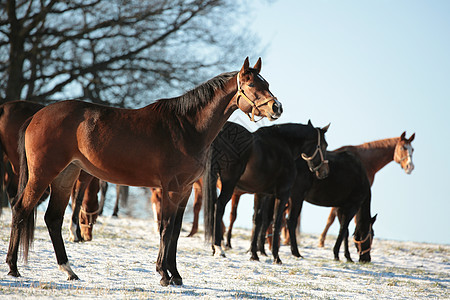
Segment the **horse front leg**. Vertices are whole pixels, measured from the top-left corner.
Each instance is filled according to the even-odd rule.
[[[265,197],[260,200],[262,202],[261,205],[262,223],[261,228],[259,231],[257,246],[257,248],[261,255],[266,256],[265,248],[265,244],[266,236],[271,235],[267,238],[270,242],[270,250],[272,243],[272,233],[270,225],[272,224],[274,212],[275,197],[271,195],[269,196],[265,196],[255,195],[255,197]]]
[[[289,214],[289,217],[287,221],[288,231],[289,229],[290,244],[291,252],[293,256],[298,257],[302,257],[300,253],[299,253],[296,234],[296,231],[298,224],[299,217],[301,213],[303,201],[303,196],[301,200],[297,200],[291,199],[291,206]]]
[[[194,183],[194,193],[195,191],[193,210],[194,218],[191,230],[189,234],[188,233],[188,237],[191,237],[195,235],[198,231],[199,214],[202,206],[202,188],[200,187],[196,187]]]
[[[353,260],[351,258],[349,250],[348,238],[349,236],[349,232],[347,229],[347,232],[344,238],[344,249],[345,249],[344,255],[346,258],[348,263],[349,262],[353,262]]]
[[[290,193],[286,192],[279,195],[276,200],[274,209],[275,213],[273,231],[273,237],[272,252],[274,259],[274,264],[283,264],[279,256],[280,238],[280,233],[282,222],[282,216],[286,208],[287,201]]]
[[[82,203],[87,186],[91,182],[93,177],[87,173],[83,171],[80,175],[73,189],[72,196],[72,216],[70,220],[69,227],[69,241],[76,242],[84,241],[81,235],[81,231],[79,221],[79,216]]]
[[[326,238],[327,233],[330,227],[333,223],[337,215],[337,208],[333,207],[331,210],[327,220],[327,223],[324,229],[319,238],[319,247],[324,247],[324,243]]]
[[[232,231],[234,223],[237,217],[237,207],[239,203],[240,197],[240,195],[233,193],[232,198],[232,205],[230,213],[230,222],[226,236],[226,247],[230,249],[232,248],[231,243]]]
[[[213,246],[214,254],[222,257],[226,257],[224,250],[222,246],[223,234],[223,230],[222,221],[226,204],[228,203],[233,193],[234,185],[230,186],[223,183],[221,192],[218,198],[215,206],[214,223],[214,235],[213,240],[214,238]]]
[[[261,206],[262,202],[260,198],[255,193],[254,200],[254,204],[253,225],[251,239],[251,249],[250,247],[251,256],[250,260],[259,261],[259,258],[257,254],[258,247],[257,246],[257,242],[262,225],[262,219]]]
[[[337,215],[339,219],[340,223],[340,230],[333,249],[334,257],[335,261],[339,261],[339,252],[342,242],[346,235],[348,235],[348,227],[350,222],[353,217],[355,212],[349,210],[345,210],[341,208],[338,208]]]
[[[170,280],[170,284],[175,285],[182,285],[183,283],[182,278],[177,269],[176,261],[177,247],[179,237],[182,225],[182,221],[184,213],[190,194],[190,188],[188,191],[184,193],[181,197],[180,201],[176,201],[177,203],[179,202],[175,217],[174,223],[174,227],[169,246],[168,251],[167,263],[168,271],[170,272],[171,276]],[[175,200],[175,196],[171,198]]]

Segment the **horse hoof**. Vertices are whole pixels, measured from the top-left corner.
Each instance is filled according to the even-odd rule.
[[[69,275],[67,279],[68,280],[79,280],[79,277],[75,274],[71,274],[73,275]]]
[[[183,285],[182,280],[182,278],[178,278],[172,277],[170,280],[170,284],[172,285],[179,286]]]
[[[170,284],[170,280],[165,278],[162,278],[160,281],[161,286],[164,286],[165,287],[169,285]]]
[[[18,270],[14,270],[16,271],[11,271],[7,274],[14,277],[21,277],[20,272],[19,274]]]
[[[303,258],[303,256],[299,253],[293,253],[293,256],[299,258]]]
[[[259,261],[259,257],[258,256],[254,256],[252,255],[250,259],[252,261]]]
[[[281,259],[280,258],[276,258],[275,260],[274,258],[274,264],[281,265],[282,263]]]
[[[221,257],[226,258],[226,257],[225,253],[221,253],[220,256]]]

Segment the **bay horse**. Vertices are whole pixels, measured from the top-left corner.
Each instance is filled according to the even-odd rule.
[[[55,252],[59,268],[67,274],[69,280],[79,279],[69,264],[61,233],[63,217],[74,183],[82,170],[96,177],[116,184],[162,188],[160,243],[156,269],[161,276],[160,285],[182,285],[182,278],[177,269],[176,262],[177,245],[181,227],[182,218],[193,184],[202,174],[210,145],[232,113],[239,108],[253,120],[255,116],[266,117],[270,120],[278,119],[282,112],[282,106],[270,91],[268,82],[260,76],[261,58],[252,69],[247,56],[240,71],[225,73],[217,76],[179,97],[163,99],[139,109],[114,108],[75,100],[61,101],[47,106],[36,113],[22,128],[19,143],[21,166],[19,192],[12,209],[13,213],[10,242],[6,260],[10,270],[9,275],[20,276],[17,266],[19,244],[23,247],[23,257],[27,259],[29,247],[33,240],[34,224],[34,210],[38,200],[47,187],[51,186],[50,200],[44,217]]]
[[[359,145],[351,145],[341,147],[335,150],[336,152],[343,151],[350,151],[360,159],[365,169],[370,185],[371,187],[374,181],[375,175],[381,169],[392,161],[396,161],[407,174],[411,174],[414,168],[412,157],[414,149],[411,144],[415,137],[415,132],[409,138],[405,138],[407,132],[403,132],[400,137],[377,140]],[[333,223],[337,215],[337,208],[332,208],[328,217],[326,226],[319,239],[319,247],[323,247],[328,230]]]
[[[0,105],[0,152],[4,157],[3,163],[6,159],[10,162],[12,171],[8,176],[9,181],[7,185],[1,183],[1,186],[7,186],[7,193],[10,200],[16,196],[18,186],[20,166],[18,148],[20,127],[24,124],[27,119],[46,106],[41,104],[28,101],[18,100],[8,102]],[[92,192],[87,195],[84,194],[86,186],[90,189],[94,188],[89,186],[93,177],[86,173],[81,175],[77,182],[77,192],[73,194],[73,204],[78,203],[86,207],[94,205],[97,200],[96,196]],[[82,218],[80,223],[79,218],[80,210],[73,210],[71,221],[69,228],[70,235],[69,240],[76,241],[82,240],[84,236],[92,235],[92,228],[87,227],[88,224],[86,218]],[[39,203],[43,202],[49,195],[49,191],[47,189],[40,199]],[[81,233],[79,227],[80,226],[85,228]]]
[[[297,174],[291,193],[289,216],[287,223],[290,239],[290,245],[292,254],[297,257],[301,257],[298,249],[295,231],[304,200],[314,205],[337,208],[337,215],[340,221],[340,229],[333,250],[335,260],[339,260],[339,252],[341,244],[344,240],[345,256],[348,261],[352,261],[350,255],[348,247],[348,224],[355,216],[356,220],[356,226],[354,234],[354,241],[358,251],[360,262],[371,262],[370,252],[373,236],[373,225],[377,216],[372,218],[370,210],[371,198],[370,185],[364,167],[358,157],[349,151],[340,151],[336,152],[326,152],[330,170],[327,178],[319,179],[303,171],[309,168],[302,160],[296,160]],[[267,211],[267,216],[260,232],[265,232],[271,221],[271,211]],[[257,242],[264,246],[265,235],[260,235]],[[274,195],[268,195],[268,203],[272,197],[272,204],[266,207],[273,207]],[[272,243],[274,244],[279,240],[274,236]],[[257,204],[254,211],[258,210]]]
[[[287,203],[296,174],[295,161],[301,156],[307,161],[311,168],[308,172],[313,172],[320,178],[327,177],[328,167],[324,155],[327,145],[324,135],[328,128],[314,128],[310,121],[308,125],[298,124],[284,124],[267,127],[262,127],[253,133],[248,132],[245,128],[237,124],[229,122],[224,127],[212,145],[206,169],[203,178],[203,192],[205,235],[207,241],[212,239],[213,253],[223,256],[225,255],[221,244],[223,235],[221,224],[225,206],[234,192],[241,193],[253,193],[274,194],[278,200],[274,228],[275,236],[279,233],[281,225],[281,217]],[[278,253],[279,244],[274,243],[272,254],[276,263],[281,263]],[[223,186],[217,199],[216,183],[219,176]],[[253,254],[251,259],[257,259]]]

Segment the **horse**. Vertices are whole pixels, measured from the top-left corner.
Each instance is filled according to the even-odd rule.
[[[400,137],[377,140],[359,145],[351,145],[341,147],[335,150],[336,152],[343,151],[350,151],[360,159],[365,169],[371,187],[373,185],[375,174],[392,161],[397,162],[405,172],[407,174],[411,174],[414,168],[412,157],[414,149],[411,144],[415,137],[415,132],[409,138],[405,138],[407,132],[403,132]],[[337,216],[337,208],[332,208],[328,217],[326,226],[319,238],[319,247],[324,247],[327,232]]]
[[[93,227],[99,214],[100,210],[98,199],[98,194],[100,187],[99,179],[90,175],[84,171],[81,171],[80,174],[73,187],[71,196],[72,200],[72,216],[69,225],[69,240],[74,242],[87,241],[91,241],[93,237]]]
[[[10,199],[15,198],[17,191],[19,178],[18,177],[20,169],[19,156],[17,149],[19,141],[19,132],[20,128],[27,119],[46,106],[41,104],[27,101],[18,100],[5,103],[0,106],[0,147],[4,156],[10,163],[12,172],[8,174],[7,194]],[[83,236],[87,236],[92,234],[92,228],[83,230],[83,232],[80,232],[79,226],[86,228],[87,222],[83,218],[79,225],[79,210],[73,210],[71,221],[69,228],[70,235],[69,240],[76,241],[83,240]],[[85,179],[81,176],[77,181],[78,188],[77,193],[73,193],[73,203],[79,203],[79,205],[92,205],[91,202],[97,202],[97,198],[92,193],[87,196],[84,193],[85,187],[82,188],[83,180],[87,181],[86,187],[91,182],[92,178],[89,174],[85,174]],[[49,195],[49,191],[47,189],[40,199],[39,203],[43,202]]]
[[[262,127],[253,133],[249,132],[241,126],[230,122],[224,127],[212,145],[206,169],[203,177],[204,219],[206,240],[212,240],[213,254],[225,255],[221,244],[223,235],[221,223],[225,206],[233,193],[254,193],[275,194],[277,199],[276,221],[274,226],[275,236],[279,233],[282,213],[288,200],[296,173],[294,161],[302,156],[312,168],[308,172],[313,172],[320,178],[327,177],[328,167],[324,154],[327,146],[324,135],[329,126],[322,128],[315,128],[309,120],[308,125],[298,124],[286,124]],[[272,252],[275,263],[282,264],[278,252],[279,245],[275,243]],[[219,176],[222,183],[222,188],[218,199],[216,192],[216,183]],[[251,259],[258,259],[253,254]]]
[[[8,197],[11,199],[15,197],[17,193],[18,183],[18,176],[20,169],[19,155],[17,150],[18,144],[18,136],[20,128],[27,119],[32,116],[38,111],[44,107],[44,105],[38,103],[18,100],[4,103],[5,104],[0,105],[0,152],[2,159],[0,162],[1,172],[0,180],[2,180],[0,187],[5,189]],[[7,167],[6,163],[10,163],[11,169],[12,172],[7,172],[7,182],[4,181]]]
[[[206,157],[210,146],[224,124],[234,111],[240,109],[253,120],[257,116],[266,117],[270,120],[277,120],[282,114],[282,105],[270,91],[268,82],[260,75],[261,59],[251,69],[247,56],[240,71],[224,73],[213,78],[181,96],[168,99],[161,99],[140,109],[115,108],[76,100],[61,101],[47,106],[36,113],[21,129],[19,148],[21,161],[20,188],[12,209],[13,213],[10,241],[6,260],[10,270],[8,274],[16,277],[20,276],[17,266],[19,244],[23,250],[23,255],[26,262],[29,248],[33,240],[34,224],[34,210],[38,200],[47,187],[51,186],[50,200],[44,219],[49,231],[59,268],[68,275],[68,280],[79,279],[70,266],[61,234],[64,210],[68,203],[74,182],[82,170],[100,179],[116,184],[162,188],[160,244],[155,270],[161,275],[160,285],[182,285],[182,278],[176,266],[177,243],[181,228],[182,217],[194,182],[200,177],[204,169]]]
[[[119,203],[123,203],[121,204],[125,206],[128,200],[129,192],[129,186],[121,185],[116,185],[116,199],[115,204],[113,210],[112,216],[116,217],[118,216],[119,208]],[[108,183],[105,181],[100,181],[100,186],[101,196],[99,206],[99,215],[102,215],[105,201],[106,197],[106,193],[108,189]]]
[[[370,252],[374,234],[373,227],[376,217],[375,215],[372,219],[370,210],[371,196],[370,185],[364,167],[358,157],[350,151],[339,151],[335,152],[326,152],[330,170],[327,178],[319,179],[303,171],[309,168],[302,160],[296,160],[297,174],[291,193],[289,216],[287,223],[290,239],[291,253],[297,257],[301,257],[298,249],[295,231],[304,200],[314,205],[337,208],[337,214],[340,221],[340,230],[333,251],[335,260],[339,260],[339,249],[344,240],[345,256],[350,263],[352,261],[348,247],[348,226],[351,219],[356,218],[356,226],[354,234],[354,241],[358,251],[360,262],[371,262]],[[266,211],[266,221],[262,226],[261,232],[265,232],[271,221],[271,211]],[[264,245],[265,236],[261,234],[258,238],[258,243]],[[265,201],[270,203],[270,198],[274,199],[274,195],[269,195]],[[278,241],[274,235],[273,244]],[[274,206],[273,202],[268,207]],[[255,206],[255,212],[259,208]]]

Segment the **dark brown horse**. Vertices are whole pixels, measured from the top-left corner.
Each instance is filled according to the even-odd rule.
[[[411,144],[415,137],[414,133],[408,140],[405,136],[407,132],[403,132],[400,137],[391,138],[379,140],[354,146],[344,146],[335,150],[336,152],[343,151],[349,151],[356,155],[361,161],[365,169],[370,185],[373,185],[375,174],[385,166],[392,161],[397,162],[407,174],[411,174],[414,168],[412,157],[414,149]],[[326,226],[319,239],[319,247],[323,247],[328,230],[333,223],[337,215],[337,208],[332,208],[328,217]]]
[[[281,105],[269,90],[269,85],[260,75],[261,59],[251,69],[247,57],[240,71],[221,74],[181,96],[169,99],[163,99],[140,109],[119,109],[78,101],[63,101],[47,106],[35,114],[22,132],[19,147],[21,154],[20,190],[14,204],[10,243],[6,260],[10,268],[9,275],[20,276],[17,266],[19,244],[22,248],[26,260],[30,244],[33,240],[34,224],[34,210],[38,200],[47,187],[51,184],[51,195],[45,219],[54,248],[59,268],[68,274],[68,279],[79,279],[70,266],[61,234],[63,215],[76,179],[82,169],[96,177],[113,183],[132,186],[162,187],[160,247],[155,269],[162,275],[161,284],[165,286],[169,284],[182,285],[182,279],[176,267],[176,253],[182,218],[193,184],[202,174],[209,147],[230,115],[239,108],[250,116],[264,116],[274,121],[282,114]]]
[[[233,192],[241,194],[246,193],[275,194],[277,201],[277,205],[274,229],[276,239],[281,227],[281,218],[288,200],[296,174],[295,161],[301,156],[307,161],[313,173],[322,178],[327,176],[328,168],[324,155],[327,145],[324,135],[328,128],[314,128],[310,122],[306,125],[298,124],[285,124],[259,128],[255,133],[248,132],[242,126],[228,122],[213,143],[210,155],[203,179],[203,195],[205,223],[205,235],[207,240],[212,239],[214,253],[224,256],[224,252],[221,244],[223,235],[221,224],[225,206],[232,196]],[[274,243],[272,252],[275,263],[281,263],[278,253],[279,244]],[[222,189],[218,198],[216,192],[216,183],[219,176],[222,183]],[[252,259],[258,259],[255,252],[252,245]]]
[[[376,217],[372,218],[370,210],[371,198],[370,185],[361,162],[354,154],[348,151],[327,152],[327,158],[329,162],[329,176],[323,179],[319,179],[307,173],[308,166],[301,160],[296,161],[297,174],[291,193],[289,216],[287,223],[289,229],[291,250],[292,254],[297,257],[301,256],[298,250],[295,232],[304,201],[320,206],[331,207],[338,207],[337,213],[340,221],[340,230],[333,251],[335,260],[339,260],[340,245],[344,242],[346,260],[351,261],[348,245],[348,224],[356,215],[356,226],[354,234],[354,242],[358,249],[359,258],[360,262],[371,262],[370,252],[373,236],[373,227]],[[266,205],[262,210],[256,204],[254,210],[265,216],[261,231],[265,233],[272,219],[273,201],[274,195],[269,195],[272,200],[272,205]],[[265,235],[259,235],[258,240],[258,248],[264,245]],[[279,240],[274,234],[273,245]],[[261,203],[271,202],[265,199]]]

